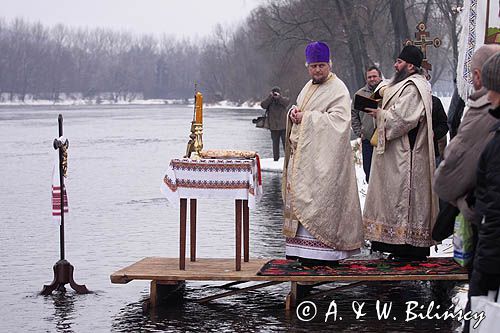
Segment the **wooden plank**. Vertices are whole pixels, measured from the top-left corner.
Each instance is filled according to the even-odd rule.
[[[283,283],[283,281],[268,281],[270,282],[265,282],[260,284],[242,288],[218,294],[200,299],[196,301],[196,302],[201,304],[214,300],[234,295],[240,294],[247,291],[255,290],[277,284]]]
[[[297,297],[297,282],[293,282],[292,280],[291,284],[290,291],[287,295],[285,301],[285,310],[288,311],[296,307]]]
[[[150,296],[149,303],[150,301],[150,306],[154,308],[155,307],[158,305],[158,294],[157,281],[154,280],[150,282]]]
[[[236,200],[235,201],[235,267],[236,271],[240,271],[241,269],[241,241],[242,219],[242,200],[238,199]]]
[[[187,209],[187,199],[181,197],[180,202],[180,235],[179,242],[180,246],[179,255],[179,269],[184,271],[185,267],[185,262],[186,240],[186,231]]]
[[[184,283],[183,281],[168,281],[152,280],[150,284],[150,293],[149,304],[148,304],[150,308],[155,308],[162,300],[170,295],[174,292],[183,287]]]
[[[190,253],[190,260],[192,261],[196,261],[196,235],[197,213],[197,199],[190,199]]]
[[[318,292],[311,294],[306,297],[303,298],[303,300],[308,300],[325,296],[331,293],[345,289],[347,289],[360,285],[366,284],[367,281],[361,281],[357,282],[354,282],[343,286],[332,288],[331,289]]]
[[[223,289],[230,289],[234,286],[241,284],[247,283],[249,281],[233,281],[235,282],[230,282],[225,284],[221,286],[217,286],[216,288]]]
[[[398,281],[421,280],[468,280],[467,274],[428,275],[430,274],[414,275],[377,275],[321,276],[261,276],[257,275],[258,270],[270,259],[252,259],[248,262],[243,262],[240,271],[235,271],[234,264],[234,259],[199,259],[195,262],[186,262],[186,270],[180,270],[178,264],[178,258],[151,257],[147,257],[129,266],[119,270],[110,276],[112,283],[127,283],[132,280],[171,280],[176,281],[180,280],[193,281],[280,281],[303,282],[323,282],[346,281]]]
[[[243,240],[244,258],[244,262],[248,262],[249,260],[249,215],[248,200],[243,200]]]

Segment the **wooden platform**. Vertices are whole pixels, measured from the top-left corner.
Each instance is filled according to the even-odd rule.
[[[256,275],[258,271],[269,259],[252,259],[248,262],[243,262],[240,271],[235,271],[234,259],[197,259],[195,262],[187,261],[185,270],[179,270],[178,258],[151,257],[147,257],[139,261],[112,274],[111,279],[111,283],[127,283],[133,280],[157,280],[180,281],[190,280],[193,281],[270,281],[269,277],[262,277]],[[282,281],[289,281],[287,278]]]
[[[187,261],[185,270],[179,270],[179,258],[147,257],[131,265],[115,272],[110,277],[112,283],[125,284],[133,280],[147,280],[151,281],[149,305],[153,308],[158,304],[158,300],[162,297],[161,292],[167,286],[177,286],[186,281],[232,281],[226,285],[233,286],[237,284],[251,281],[264,282],[259,284],[241,288],[198,300],[199,304],[217,299],[286,282],[291,282],[291,290],[286,299],[286,309],[290,309],[296,306],[298,299],[298,291],[301,282],[315,283],[340,282],[354,282],[350,285],[333,288],[329,292],[365,283],[369,281],[393,281],[432,280],[465,281],[469,278],[466,274],[444,274],[398,275],[354,275],[300,276],[282,275],[266,276],[256,275],[260,268],[271,259],[252,259],[248,262],[243,262],[240,271],[236,271],[234,265],[234,259],[199,259],[195,262]],[[325,294],[323,292],[316,295]]]
[[[291,276],[287,275],[273,276],[261,276],[256,274],[259,270],[269,259],[252,259],[248,262],[242,262],[241,271],[235,271],[234,266],[234,259],[199,259],[195,262],[187,261],[185,270],[178,270],[178,258],[151,257],[147,257],[112,274],[110,282],[123,284],[135,280],[187,281],[268,281],[291,282],[323,282],[346,281],[391,281],[414,280],[468,280],[467,274],[426,275],[362,275],[336,276]]]

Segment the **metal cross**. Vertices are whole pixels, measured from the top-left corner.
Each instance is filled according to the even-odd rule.
[[[437,48],[441,46],[441,40],[437,37],[432,40],[428,39],[430,33],[426,31],[426,26],[424,22],[420,22],[416,27],[417,31],[415,34],[415,40],[410,40],[408,39],[403,42],[404,45],[414,45],[420,48],[423,54],[422,67],[428,71],[432,70],[432,65],[427,61],[426,50],[427,52],[427,47],[432,45]]]

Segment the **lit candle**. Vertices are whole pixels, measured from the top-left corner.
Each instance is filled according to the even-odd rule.
[[[201,93],[199,92],[196,93],[195,104],[195,122],[199,124],[202,124],[203,117],[202,114],[203,113],[202,108],[202,102],[203,98]]]

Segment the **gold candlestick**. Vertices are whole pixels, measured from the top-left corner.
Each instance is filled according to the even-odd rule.
[[[202,124],[196,123],[194,123],[194,141],[193,145],[194,151],[192,157],[194,159],[200,160],[201,156],[201,152],[203,148],[203,139],[202,141],[203,128]]]
[[[201,152],[203,148],[203,142],[202,138],[203,130],[203,95],[199,92],[195,92],[195,102],[193,120],[191,123],[191,130],[190,139],[188,142],[185,158],[201,159]]]

